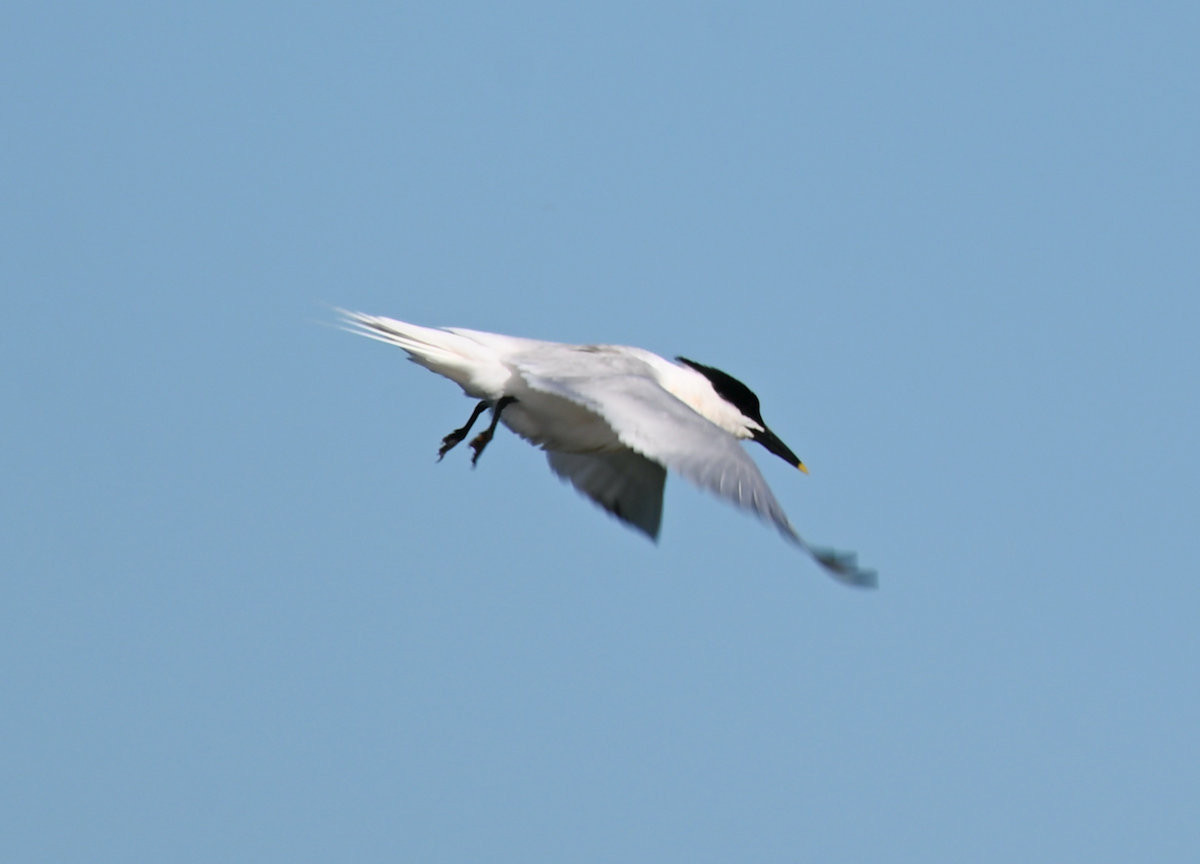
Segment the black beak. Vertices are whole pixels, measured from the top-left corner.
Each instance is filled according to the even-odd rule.
[[[763,431],[755,432],[752,439],[763,445],[769,452],[780,457],[789,464],[808,474],[807,469],[796,455],[771,431],[764,427]]]

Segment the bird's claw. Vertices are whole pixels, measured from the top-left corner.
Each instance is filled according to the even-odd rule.
[[[437,461],[440,462],[448,452],[460,443],[465,437],[465,433],[460,434],[460,430],[457,430],[445,436],[438,451]]]
[[[493,436],[490,430],[486,430],[474,438],[469,445],[473,451],[473,455],[471,461],[473,467],[474,467]]]

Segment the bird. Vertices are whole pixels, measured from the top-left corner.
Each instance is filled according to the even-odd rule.
[[[788,464],[807,474],[807,467],[764,422],[758,397],[742,382],[721,370],[678,356],[675,363],[642,348],[600,344],[578,345],[543,341],[459,328],[429,328],[385,317],[337,309],[343,329],[404,349],[410,360],[458,384],[467,396],[478,400],[467,422],[444,437],[438,451],[438,461],[466,438],[484,411],[492,411],[488,427],[469,442],[474,467],[491,441],[499,423],[546,452],[551,470],[620,521],[656,542],[660,531],[665,481],[670,470],[774,526],[787,541],[810,555],[826,572],[847,586],[877,588],[877,572],[858,567],[856,554],[810,545],[794,528],[741,441],[756,442]]]

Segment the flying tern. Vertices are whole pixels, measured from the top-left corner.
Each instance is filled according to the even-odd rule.
[[[740,440],[752,440],[806,474],[806,466],[763,422],[758,398],[745,384],[717,369],[679,356],[677,364],[640,348],[610,345],[575,345],[534,340],[459,328],[428,328],[385,317],[339,310],[345,329],[404,349],[412,361],[457,383],[469,397],[479,400],[466,423],[443,438],[438,460],[466,438],[477,419],[490,408],[490,425],[470,442],[476,464],[501,423],[545,452],[552,471],[624,523],[656,540],[661,522],[664,485],[668,469],[774,525],[786,539],[812,556],[833,577],[855,587],[876,587],[876,572],[858,568],[855,555],[810,545],[797,533]]]

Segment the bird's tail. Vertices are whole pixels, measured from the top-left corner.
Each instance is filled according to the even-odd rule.
[[[468,394],[477,398],[495,398],[510,374],[508,369],[500,362],[496,351],[466,336],[440,329],[429,328],[411,324],[394,319],[338,309],[343,329],[402,348],[409,354],[411,360],[458,383]]]

